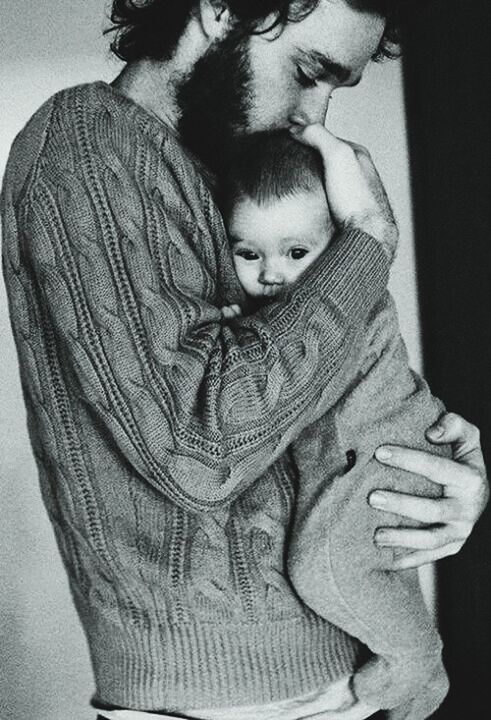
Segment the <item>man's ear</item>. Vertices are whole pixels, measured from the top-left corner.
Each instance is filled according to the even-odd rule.
[[[226,3],[220,0],[200,0],[198,10],[201,27],[203,32],[208,39],[213,40],[222,38],[230,28],[230,11]]]

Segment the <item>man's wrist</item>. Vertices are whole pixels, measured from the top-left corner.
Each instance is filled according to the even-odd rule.
[[[359,230],[369,235],[379,242],[388,259],[390,264],[392,264],[396,256],[399,238],[399,232],[397,224],[394,220],[388,220],[378,215],[367,214],[362,216],[355,216],[345,221],[340,228],[341,231],[355,230]]]

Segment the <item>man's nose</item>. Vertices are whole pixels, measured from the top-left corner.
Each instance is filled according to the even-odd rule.
[[[333,89],[331,86],[327,87],[323,84],[319,84],[316,88],[313,88],[311,92],[307,96],[302,99],[302,105],[301,110],[302,114],[308,118],[310,123],[318,123],[325,124],[327,116],[329,104]]]

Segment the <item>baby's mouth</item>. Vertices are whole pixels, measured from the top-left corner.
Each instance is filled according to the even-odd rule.
[[[273,285],[267,285],[263,286],[262,294],[266,297],[273,297],[279,294],[282,290],[284,286],[281,284],[277,284]]]

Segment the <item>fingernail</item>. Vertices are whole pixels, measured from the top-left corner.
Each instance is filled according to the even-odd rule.
[[[387,499],[385,495],[379,492],[375,492],[370,495],[370,499],[369,500],[371,505],[377,507],[381,507],[387,504]]]
[[[376,450],[375,455],[377,459],[382,461],[389,460],[392,456],[392,451],[387,447],[381,447]]]
[[[298,125],[306,126],[307,122],[306,118],[303,115],[299,114],[292,114],[290,117],[290,121]]]
[[[375,542],[378,544],[390,544],[390,541],[385,531],[381,530],[382,531],[377,531],[375,535]]]
[[[433,427],[429,430],[429,434],[434,438],[438,438],[442,437],[444,433],[444,429],[442,425],[438,425]]]

